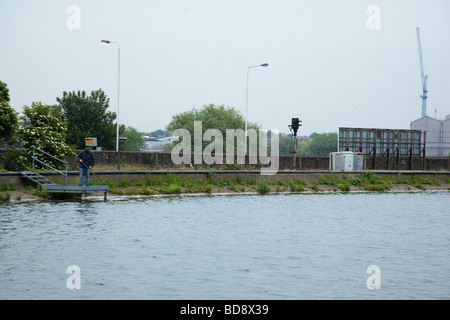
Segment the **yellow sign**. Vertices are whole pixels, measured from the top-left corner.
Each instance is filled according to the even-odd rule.
[[[85,145],[88,146],[88,145],[92,147],[97,147],[97,138],[93,137],[87,137],[89,138],[85,138]]]

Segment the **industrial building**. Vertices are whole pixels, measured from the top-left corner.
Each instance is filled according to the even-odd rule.
[[[443,120],[430,117],[425,115],[425,116],[411,122],[411,130],[418,130],[426,132],[426,142],[425,140],[426,147],[425,149],[426,157],[446,157],[450,155],[450,115],[447,115]]]
[[[366,159],[372,162],[372,169],[377,169],[377,158],[383,158],[386,160],[388,169],[400,169],[401,158],[407,158],[409,163],[409,169],[413,169],[413,158],[421,158],[423,168],[425,167],[426,141],[425,132],[418,130],[392,129],[368,128],[354,128],[340,127],[338,137],[338,152],[345,152],[362,153],[366,155]]]
[[[422,117],[411,122],[410,126],[411,130],[418,130],[426,133],[422,136],[425,138],[424,144],[426,145],[425,150],[426,157],[446,157],[450,155],[450,115],[447,115],[444,120],[430,117],[426,115],[427,107],[427,97],[428,90],[427,86],[428,76],[424,70],[419,28],[416,28],[419,57],[419,61],[421,73],[422,95],[420,96],[422,99]]]

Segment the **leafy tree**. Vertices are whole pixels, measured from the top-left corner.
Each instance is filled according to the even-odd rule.
[[[279,155],[282,156],[287,156],[292,155],[293,149],[293,135],[285,135],[287,136],[280,137],[279,140]],[[297,138],[297,144],[296,153],[299,155],[301,142]]]
[[[10,99],[9,94],[9,90],[6,83],[0,81],[0,145],[5,143],[7,144],[11,143],[16,132],[18,125],[18,117],[17,113],[9,104]]]
[[[20,117],[20,124],[19,135],[22,141],[24,152],[25,161],[31,164],[31,160],[34,146],[58,158],[63,160],[70,155],[74,155],[73,150],[66,143],[66,126],[62,119],[60,111],[56,106],[47,105],[40,102],[37,103],[33,102],[31,107],[25,106],[23,110],[23,116]],[[61,168],[62,163],[50,157],[46,157],[44,162],[56,168]]]
[[[122,151],[142,151],[144,150],[146,145],[144,140],[143,137],[143,133],[140,132],[136,129],[132,127],[123,125],[120,125],[120,136],[125,138],[126,136],[127,140],[121,141],[119,143],[119,149]]]
[[[4,101],[0,101],[0,145],[4,144],[4,143],[8,144],[8,143],[12,142],[14,136],[16,132],[18,124],[18,117],[17,113],[8,103]]]
[[[99,145],[105,150],[114,150],[116,145],[116,126],[114,122],[117,113],[108,111],[109,105],[109,99],[103,91],[100,89],[92,92],[88,97],[85,91],[81,91],[63,92],[63,96],[56,99],[59,104],[58,107],[61,110],[62,118],[67,125],[67,143],[78,149],[83,149],[85,144],[85,137],[96,137]]]
[[[321,134],[315,133],[311,134],[308,140],[300,144],[300,151],[303,155],[307,155],[320,156],[329,155],[329,153],[337,151],[337,142],[338,140],[337,133],[333,132],[325,133]]]
[[[7,84],[4,82],[0,81],[0,101],[4,101],[9,103],[10,99],[9,93],[9,89],[7,88]]]
[[[172,117],[172,121],[167,125],[166,130],[172,134],[177,129],[185,129],[191,134],[191,144],[194,145],[194,121],[202,121],[202,134],[204,134],[207,129],[216,129],[221,132],[223,139],[223,151],[226,152],[226,129],[245,129],[245,120],[243,116],[239,111],[232,107],[222,105],[218,106],[212,104],[205,105],[200,109],[193,108],[192,110],[175,115]],[[258,131],[261,128],[257,125],[252,123],[248,123],[248,129],[254,129]],[[212,142],[203,142],[202,151],[205,146]],[[236,144],[235,146],[235,152],[236,150]]]

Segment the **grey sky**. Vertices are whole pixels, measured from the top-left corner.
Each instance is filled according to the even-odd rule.
[[[0,79],[9,85],[12,106],[19,112],[35,100],[54,105],[64,91],[103,89],[110,98],[112,111],[117,111],[117,45],[100,45],[102,39],[120,42],[121,62],[120,122],[146,132],[166,127],[172,115],[211,103],[233,106],[245,115],[247,66],[268,62],[269,68],[251,68],[249,83],[249,121],[258,123],[266,129],[277,129],[287,133],[291,117],[298,117],[304,122],[299,134],[336,131],[339,126],[360,127],[409,128],[410,122],[421,116],[421,83],[415,27],[420,27],[424,64],[429,77],[428,115],[443,118],[450,110],[450,0],[405,1],[357,0],[330,1],[270,0],[168,0],[164,1],[58,0],[0,0]],[[367,22],[373,14],[366,12],[370,4],[380,8],[380,29],[368,29]],[[80,11],[79,25],[72,29],[68,25],[74,26],[73,14],[66,12],[70,5],[75,5]]]

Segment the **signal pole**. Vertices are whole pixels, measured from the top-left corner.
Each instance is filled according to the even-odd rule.
[[[292,166],[294,170],[296,167],[296,157],[297,139],[297,132],[300,126],[302,121],[297,118],[292,118],[291,122],[291,126],[290,126],[294,133],[294,137],[293,154],[293,164]]]

